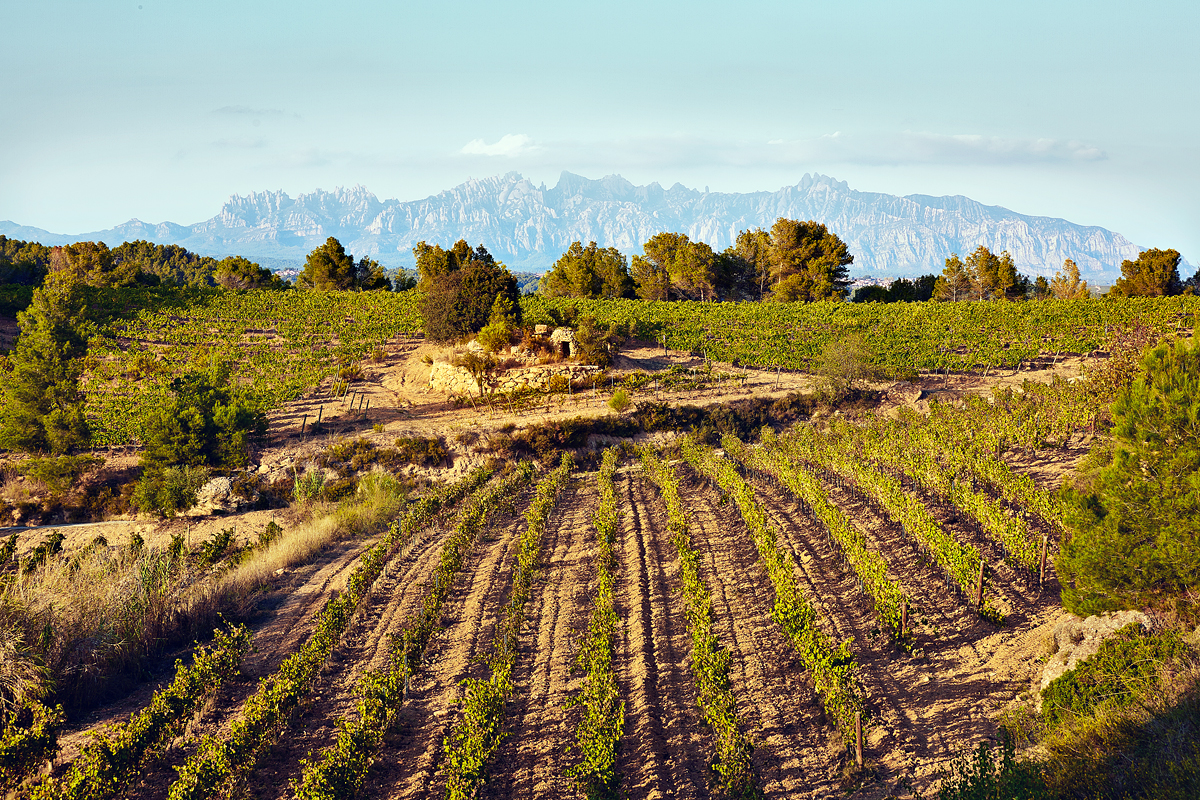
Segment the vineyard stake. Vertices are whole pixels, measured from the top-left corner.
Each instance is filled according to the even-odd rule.
[[[323,403],[319,408],[317,424],[319,425],[321,422],[323,414]]]
[[[1043,535],[1040,557],[1039,585],[1043,584],[1045,579],[1048,544],[1048,535]]]
[[[982,610],[983,604],[983,596],[984,578],[986,563],[985,561],[981,560],[979,573],[976,590],[975,605]]]
[[[862,711],[855,711],[855,718],[856,740],[856,763],[860,769],[863,765],[863,744],[862,721]]]
[[[303,415],[301,430],[300,433],[302,440],[303,440],[305,429],[308,414]]]
[[[906,598],[901,604],[901,638],[907,636],[908,628],[908,602]]]

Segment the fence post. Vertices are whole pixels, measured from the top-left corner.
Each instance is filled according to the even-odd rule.
[[[1040,557],[1039,581],[1039,585],[1043,584],[1045,579],[1048,544],[1048,535],[1044,535],[1042,539]]]
[[[862,721],[862,711],[855,711],[855,718],[856,740],[856,764],[860,769],[863,765],[863,744]]]

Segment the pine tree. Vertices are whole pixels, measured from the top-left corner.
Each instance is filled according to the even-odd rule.
[[[1114,422],[1111,450],[1087,487],[1067,490],[1069,535],[1058,561],[1065,608],[1081,615],[1148,604],[1155,594],[1174,592],[1200,586],[1200,339],[1194,338],[1160,345],[1147,352],[1142,361],[1143,375],[1123,391],[1111,409]]]
[[[59,455],[88,444],[89,434],[79,384],[86,347],[86,323],[79,284],[68,274],[52,273],[34,293],[30,307],[17,315],[21,333],[9,358],[10,372],[3,379],[4,398],[3,417],[0,421],[0,447],[27,452],[48,452]]]

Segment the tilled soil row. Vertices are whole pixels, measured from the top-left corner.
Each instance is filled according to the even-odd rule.
[[[259,679],[274,672],[283,660],[300,646],[311,631],[312,622],[334,591],[342,590],[357,566],[361,555],[374,544],[378,537],[339,543],[317,568],[255,632],[252,652],[248,655],[238,679],[222,684],[189,724],[183,735],[175,740],[162,758],[143,768],[139,783],[129,788],[127,797],[143,800],[161,800],[177,776],[176,769],[191,753],[201,737],[207,735],[222,736],[238,717],[245,702],[257,689]]]
[[[411,681],[407,702],[397,715],[396,731],[390,735],[367,777],[362,794],[364,798],[442,797],[445,783],[438,773],[443,753],[443,741],[453,723],[462,695],[461,682],[468,677],[485,678],[486,668],[481,659],[490,651],[494,628],[510,588],[515,542],[524,524],[520,517],[489,525],[465,561],[454,588],[443,604],[442,616],[443,628],[430,639],[420,669]],[[523,498],[517,507],[521,508],[528,503]]]
[[[564,772],[573,760],[570,750],[576,717],[565,708],[571,692],[578,689],[583,676],[572,668],[582,631],[587,628],[595,532],[589,520],[598,503],[595,474],[576,477],[573,487],[565,492],[551,518],[542,547],[542,573],[535,582],[513,674],[515,693],[508,710],[507,739],[497,751],[489,780],[479,795],[483,798],[571,798],[575,790]]]
[[[709,732],[702,725],[688,659],[690,641],[684,617],[677,606],[679,582],[675,551],[666,529],[666,507],[646,480],[624,471],[617,480],[618,507],[622,517],[617,551],[618,565],[614,604],[621,623],[614,660],[621,696],[626,699],[625,735],[619,749],[616,767],[623,793],[631,799],[706,798],[714,796],[709,765],[712,749]]]
[[[425,582],[438,564],[444,539],[457,520],[457,515],[442,515],[437,526],[426,529],[415,536],[412,542],[388,564],[367,601],[359,610],[353,623],[332,655],[312,694],[299,711],[290,729],[272,749],[248,782],[245,793],[247,797],[280,800],[291,797],[290,784],[301,775],[300,759],[315,754],[334,741],[337,721],[353,713],[359,680],[366,670],[383,668],[387,663],[391,635],[399,633],[406,618],[420,610]]]
[[[720,503],[719,494],[687,469],[680,487],[681,496],[692,511],[691,533],[696,550],[701,554],[701,573],[711,593],[717,637],[731,653],[730,680],[737,701],[739,717],[755,746],[754,763],[764,795],[769,798],[824,797],[837,792],[837,767],[840,747],[832,741],[823,723],[824,713],[813,690],[807,685],[803,662],[772,617],[773,591],[749,531],[732,503]]]

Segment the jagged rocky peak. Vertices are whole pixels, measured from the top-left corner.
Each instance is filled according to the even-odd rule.
[[[857,191],[831,176],[810,173],[774,192],[732,193],[701,191],[676,183],[666,190],[657,182],[637,186],[616,173],[595,179],[564,171],[554,187],[536,186],[518,172],[470,180],[426,198],[410,201],[382,200],[362,186],[311,191],[294,199],[281,190],[231,197],[214,218],[191,226],[151,225],[133,221],[120,228],[84,235],[116,243],[132,237],[179,244],[202,253],[299,260],[328,236],[336,236],[354,253],[372,253],[388,266],[411,266],[413,244],[422,240],[449,245],[461,238],[484,245],[513,269],[546,270],[573,241],[593,242],[635,254],[650,235],[677,230],[720,250],[733,243],[740,229],[771,226],[778,217],[820,220],[846,241],[855,257],[854,271],[894,277],[940,271],[948,255],[969,253],[980,245],[1010,251],[1022,272],[1049,276],[1068,258],[1074,259],[1088,280],[1110,280],[1118,274],[1121,260],[1135,257],[1140,249],[1115,232],[1056,219],[1023,215],[963,197],[900,196]],[[49,243],[76,239],[46,233]],[[30,230],[11,225],[0,232],[20,230],[27,239]]]

